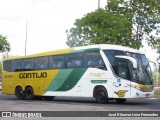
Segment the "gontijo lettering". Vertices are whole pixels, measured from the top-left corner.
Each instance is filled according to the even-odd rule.
[[[39,73],[20,73],[19,76],[20,79],[31,78],[46,78],[47,76],[47,72],[43,72]]]

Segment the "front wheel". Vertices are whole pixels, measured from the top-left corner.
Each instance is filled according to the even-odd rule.
[[[25,91],[25,96],[26,100],[33,100],[34,98],[34,92],[32,88],[33,87],[27,87]]]
[[[100,103],[107,103],[108,101],[108,96],[107,92],[105,88],[101,87],[102,88],[98,88],[96,91],[96,93],[95,97],[97,102]]]

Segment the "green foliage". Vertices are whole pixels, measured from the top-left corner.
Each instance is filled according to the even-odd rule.
[[[159,36],[157,39],[156,37],[157,46],[156,44],[157,54],[158,52],[160,55],[160,38]],[[160,61],[160,56],[159,54],[159,58],[158,58]]]
[[[156,40],[157,44],[156,46],[158,54],[159,52],[160,54],[160,38],[159,36]]]
[[[154,84],[160,84],[160,73],[157,71],[156,71],[152,73],[153,75]]]
[[[118,14],[118,15],[120,14],[124,16],[127,19],[132,21],[133,39],[135,40],[142,45],[142,40],[144,39],[149,43],[147,44],[153,47],[156,45],[156,40],[153,34],[150,33],[154,30],[154,32],[155,30],[157,35],[160,31],[160,24],[159,26],[160,20],[160,0],[108,0],[108,5],[106,6],[106,10],[111,12],[111,13],[115,15]]]
[[[7,41],[7,38],[2,36],[1,34],[0,36],[0,52],[10,51],[10,45]]]
[[[100,44],[104,43],[109,44],[115,44],[133,47],[136,48],[137,44],[131,37],[132,33],[131,27],[132,25],[131,21],[125,19],[123,16],[119,15],[113,15],[103,9],[97,9],[96,11],[89,13],[80,19],[77,19],[74,24],[76,26],[65,32],[67,32],[67,36],[68,42],[67,40],[66,44],[71,47],[78,46],[82,46],[90,44]]]
[[[160,31],[160,16],[160,0],[108,0],[107,4],[105,9],[98,9],[93,12],[87,14],[83,17],[81,19],[77,19],[74,24],[75,25],[71,29],[66,31],[67,35],[67,40],[66,44],[71,47],[78,46],[80,46],[92,44],[96,44],[105,43],[122,45],[127,46],[134,48],[140,48],[142,45],[142,40],[146,40],[150,46],[154,47],[156,44],[156,40],[152,33],[153,29],[158,34]]]

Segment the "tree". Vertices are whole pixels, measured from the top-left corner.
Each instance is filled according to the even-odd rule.
[[[159,36],[156,40],[157,44],[156,46],[158,54],[159,52],[160,54],[160,38]]]
[[[132,32],[131,27],[132,25],[131,21],[130,21],[126,19],[122,16],[117,14],[118,15],[113,15],[109,12],[103,9],[98,9],[93,12],[89,13],[80,19],[77,19],[74,24],[76,26],[74,27],[73,27],[69,30],[65,31],[67,32],[67,40],[66,44],[71,47],[88,45],[89,44],[100,44],[104,43],[111,44],[115,44],[133,47],[136,48],[137,44],[132,38]]]
[[[136,42],[140,44],[140,46],[142,45],[142,41],[143,39],[147,41],[150,46],[154,47],[156,44],[156,39],[152,33],[154,31],[155,31],[157,35],[160,31],[160,10],[160,0],[108,0],[108,4],[105,9],[115,15],[120,14],[130,21],[132,21],[133,38]]]
[[[157,44],[156,46],[157,52],[158,53],[160,54],[160,41],[160,37],[159,36],[156,40]],[[158,58],[160,61],[160,56],[159,54],[159,58]]]
[[[0,37],[0,52],[10,51],[10,45],[8,41],[7,43],[7,38],[2,36],[1,34]]]
[[[71,47],[92,44],[103,43],[107,43],[123,45],[139,49],[142,45],[142,40],[146,40],[150,46],[154,47],[156,44],[156,40],[153,33],[151,32],[155,31],[157,35],[160,31],[160,0],[108,0],[105,10],[101,9],[99,9],[93,12],[89,13],[80,19],[77,19],[74,24],[75,26],[71,28],[72,29],[66,31],[67,33],[67,40],[66,44]]]

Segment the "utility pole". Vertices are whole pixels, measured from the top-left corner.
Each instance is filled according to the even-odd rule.
[[[98,0],[98,10],[100,7],[100,0]]]
[[[28,30],[27,32],[28,27],[27,29],[28,25],[28,21],[26,21],[26,32],[25,45],[25,55],[26,57],[27,45],[27,34]]]

